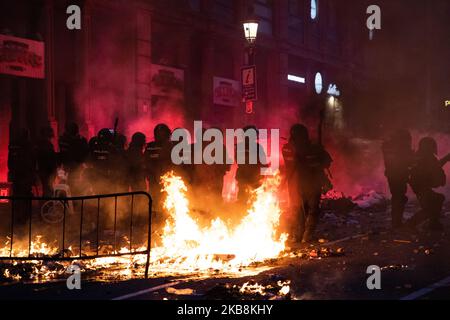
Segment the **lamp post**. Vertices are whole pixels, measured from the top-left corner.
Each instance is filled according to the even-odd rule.
[[[255,50],[258,28],[259,25],[257,20],[253,20],[248,20],[243,23],[244,34],[248,44],[246,51],[247,53],[245,61],[245,65],[242,71],[242,80],[243,100],[246,105],[246,114],[253,114],[253,102],[257,99],[256,84]]]
[[[258,27],[259,25],[257,20],[248,20],[243,23],[244,33],[246,39],[248,43],[248,47],[247,48],[248,52],[247,65],[254,65],[255,61],[254,60],[254,54],[256,41],[257,37]]]

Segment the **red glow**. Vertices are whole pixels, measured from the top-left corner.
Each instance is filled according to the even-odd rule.
[[[10,196],[10,188],[8,184],[4,183],[0,183],[0,197],[6,197]],[[3,199],[2,200],[1,198],[0,203],[9,203],[9,200]]]

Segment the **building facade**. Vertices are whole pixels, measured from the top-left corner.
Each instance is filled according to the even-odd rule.
[[[2,1],[0,15],[0,34],[40,42],[44,47],[44,77],[36,78],[0,73],[0,131],[2,135],[0,167],[5,168],[8,140],[20,128],[28,128],[34,136],[43,125],[50,124],[58,136],[68,121],[77,121],[84,135],[93,136],[100,128],[112,126],[115,118],[119,118],[119,128],[128,134],[141,129],[151,138],[151,126],[158,122],[167,121],[172,127],[187,126],[194,120],[202,120],[209,126],[232,128],[252,124],[266,128],[283,128],[282,135],[286,136],[286,129],[297,120],[315,126],[321,107],[326,106],[326,120],[331,129],[339,131],[356,127],[352,125],[362,95],[369,80],[365,67],[364,46],[368,36],[364,1],[304,0],[99,0],[68,1],[40,0],[32,1]],[[252,114],[247,113],[240,94],[241,69],[245,63],[246,44],[241,23],[250,18],[257,18],[259,22],[255,64],[257,69],[258,100],[254,104]],[[67,7],[74,4],[81,8],[81,30],[69,30],[66,25],[68,14]]]

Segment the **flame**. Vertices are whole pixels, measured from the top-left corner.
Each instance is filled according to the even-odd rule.
[[[259,262],[278,257],[280,253],[284,251],[287,234],[282,234],[277,237],[277,230],[281,212],[277,196],[277,192],[281,180],[279,174],[266,178],[261,186],[253,192],[254,201],[239,225],[233,228],[229,226],[219,218],[212,220],[208,227],[202,228],[190,214],[189,203],[187,196],[187,188],[182,178],[171,172],[162,177],[163,192],[167,195],[164,206],[170,216],[164,228],[162,238],[162,245],[152,249],[152,265],[176,270],[180,272],[206,271],[211,269],[225,271],[236,271],[255,262]]]
[[[287,234],[277,235],[281,212],[277,195],[281,179],[279,173],[266,178],[260,187],[253,191],[252,197],[253,201],[250,207],[239,224],[233,228],[219,218],[212,220],[207,227],[201,227],[197,220],[191,216],[187,194],[188,189],[182,178],[171,172],[161,177],[162,187],[162,192],[166,194],[164,205],[169,217],[163,229],[160,243],[151,249],[150,269],[153,275],[170,274],[187,274],[203,272],[218,271],[225,273],[242,273],[242,268],[257,262],[263,262],[269,259],[277,258],[285,249]],[[71,262],[79,265],[83,271],[98,270],[108,270],[108,275],[115,278],[122,277],[129,277],[143,274],[143,267],[146,262],[146,255],[131,255],[127,256],[98,258],[97,259]],[[65,268],[71,263],[65,262],[58,263],[62,267],[51,271],[45,262],[33,260],[33,274],[29,276],[31,280],[50,279],[65,273]],[[41,235],[37,235],[31,243],[31,256],[56,256],[61,254],[57,243],[45,243]],[[28,243],[15,244],[11,256],[22,257],[28,256]],[[10,256],[10,239],[6,240],[3,247],[0,246],[0,256],[5,257]],[[5,279],[20,280],[21,276],[6,268],[2,275]],[[129,247],[125,247],[113,253],[130,253]],[[144,246],[131,251],[146,251]],[[69,256],[73,249],[69,247],[65,255]],[[11,265],[15,266],[20,263],[16,261]]]

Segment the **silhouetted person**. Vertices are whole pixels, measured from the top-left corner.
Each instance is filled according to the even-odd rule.
[[[53,196],[53,183],[55,178],[57,166],[57,155],[55,152],[54,147],[51,140],[54,136],[53,128],[49,127],[42,128],[40,133],[40,137],[36,144],[37,171],[40,181],[42,185],[43,196],[48,197]]]
[[[324,170],[329,168],[332,161],[331,157],[325,149],[320,144],[314,144],[310,141],[308,131],[306,127],[300,124],[296,124],[291,128],[289,142],[283,146],[282,152],[286,167],[286,177],[288,184],[289,196],[291,212],[296,220],[293,231],[294,239],[298,242],[307,242],[311,241],[318,222],[320,211],[319,205],[323,189],[327,184],[327,179]]]
[[[92,188],[95,194],[108,194],[115,193],[117,184],[115,172],[116,158],[116,147],[114,144],[114,136],[110,129],[104,128],[99,131],[96,137],[92,138],[89,143],[89,163],[90,167],[88,176],[88,180],[91,182]]]
[[[426,137],[420,140],[414,164],[411,170],[410,184],[418,199],[421,209],[419,212],[414,215],[411,219],[407,221],[407,226],[414,227],[427,220],[429,221],[429,227],[433,230],[442,230],[440,219],[443,204],[445,200],[445,196],[432,190],[446,184],[446,176],[442,167],[450,160],[450,154],[440,160],[436,157],[438,150],[436,141],[430,137]]]
[[[89,147],[86,139],[80,135],[78,125],[74,123],[70,123],[66,125],[65,131],[58,141],[60,151],[59,154],[59,162],[64,168],[64,169],[68,174],[68,184],[71,190],[71,195],[80,195],[82,188],[80,178],[82,169],[82,165],[87,159],[89,152]]]
[[[154,129],[154,141],[147,144],[145,155],[146,174],[149,184],[150,193],[154,201],[153,200],[154,209],[158,211],[162,208],[160,187],[160,178],[166,173],[174,169],[174,166],[171,159],[171,155],[173,144],[171,141],[171,131],[166,124],[158,124]]]
[[[387,178],[391,194],[391,204],[392,226],[393,228],[397,228],[402,225],[405,206],[408,200],[406,195],[407,191],[407,186],[409,179],[410,171],[414,158],[414,153],[412,149],[412,139],[410,133],[406,130],[401,129],[394,133],[383,143],[382,148],[385,166],[385,175]]]
[[[125,158],[126,174],[127,184],[131,191],[146,191],[145,172],[145,163],[144,152],[146,144],[146,136],[140,132],[136,132],[132,137],[131,142],[128,149],[125,154]]]
[[[9,178],[12,183],[12,195],[18,197],[32,197],[32,187],[35,181],[35,173],[36,165],[35,156],[32,144],[30,140],[29,131],[26,129],[21,129],[16,135],[12,137],[9,147],[8,160]],[[16,219],[20,223],[25,223],[31,212],[31,200],[19,200],[14,202],[14,210]]]
[[[204,156],[204,152],[211,142],[207,141],[200,142],[199,134],[205,135],[207,129],[203,129],[203,132],[197,132],[196,134],[197,138],[195,143],[191,144],[190,148],[191,152],[191,161],[192,165],[188,166],[191,170],[192,179],[191,181],[197,193],[197,198],[204,199],[200,202],[209,208],[212,203],[222,202],[222,197],[223,179],[226,172],[230,169],[230,165],[227,162],[229,157],[225,146],[221,140],[221,154],[215,154],[216,150],[214,149],[211,154],[212,159],[206,159]],[[196,147],[199,150],[198,153],[202,152],[202,164],[194,164],[194,156]],[[220,129],[214,128],[216,130],[220,131]],[[207,199],[208,201],[203,201]]]
[[[256,189],[261,185],[262,179],[261,168],[267,167],[266,162],[266,155],[264,149],[257,141],[258,135],[256,127],[252,126],[247,126],[242,130],[247,134],[242,141],[237,144],[235,153],[236,161],[239,161],[239,158],[245,159],[244,163],[238,163],[238,166],[236,174],[236,179],[238,183],[239,192],[238,193],[238,201],[242,203],[247,203],[251,192]],[[253,151],[250,146],[252,145],[256,146]],[[255,163],[251,163],[252,159],[257,161]]]

